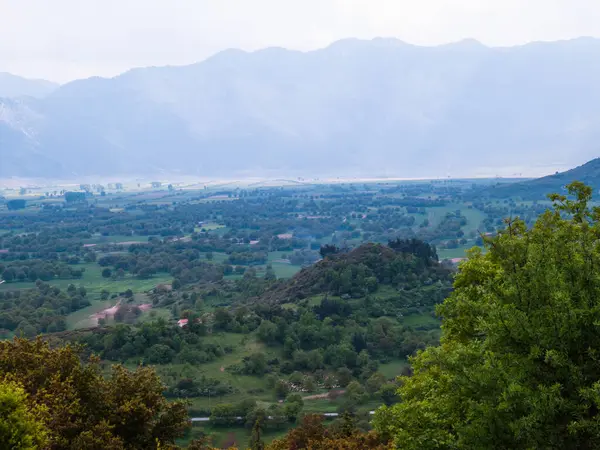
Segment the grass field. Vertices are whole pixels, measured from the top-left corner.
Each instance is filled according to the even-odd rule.
[[[96,322],[90,319],[90,315],[97,313],[110,307],[115,304],[115,300],[94,300],[91,305],[87,307],[74,312],[70,314],[66,317],[67,327],[70,330],[94,326]]]
[[[466,255],[465,251],[472,247],[472,245],[465,246],[461,246],[453,249],[437,249],[438,256],[440,260],[447,259],[460,258],[464,258]]]
[[[218,229],[225,228],[225,225],[218,224],[214,223],[207,223],[195,228],[196,233],[197,232],[206,231],[213,231]]]
[[[478,231],[480,223],[486,218],[486,214],[479,210],[475,209],[470,209],[464,205],[457,205],[455,206],[460,207],[462,215],[467,218],[467,223],[463,228],[462,226],[462,231],[467,235],[472,231]]]
[[[152,321],[161,318],[168,320],[172,318],[171,310],[164,308],[152,308],[151,310],[145,311],[141,314],[137,320],[137,322],[143,322]]]
[[[219,263],[217,264],[223,263],[227,260],[229,255],[225,254],[227,253],[213,252],[213,257],[212,262],[215,263]]]
[[[87,307],[69,314],[66,318],[67,324],[67,328],[71,330],[90,327],[97,324],[96,320],[90,318],[90,316],[113,306],[120,300],[116,298],[114,299],[102,300],[98,299],[92,300],[91,305]],[[142,313],[136,321],[142,322],[160,317],[167,319],[171,319],[171,312],[167,309],[157,308],[159,309],[151,309]],[[150,300],[146,294],[142,293],[136,293],[133,299],[133,304],[139,304],[150,303]],[[108,324],[115,323],[109,318]]]
[[[109,236],[95,235],[91,237],[93,238],[81,240],[85,244],[113,243],[128,242],[148,242],[148,236],[124,235],[113,235]]]
[[[219,403],[235,403],[248,398],[269,402],[274,402],[273,391],[269,389],[264,378],[235,374],[225,370],[229,366],[241,362],[243,357],[258,352],[266,354],[267,358],[277,356],[277,352],[256,341],[253,335],[245,335],[230,333],[220,333],[203,338],[207,343],[211,342],[224,347],[229,346],[233,347],[233,352],[228,353],[214,361],[205,363],[193,368],[198,371],[196,376],[204,375],[230,384],[237,392],[220,397],[199,397],[192,399],[191,409],[201,409],[205,410]],[[178,364],[171,364],[167,366],[155,366],[159,374],[167,372],[171,373],[184,370],[184,365]]]
[[[414,314],[405,316],[400,319],[400,323],[403,325],[415,327],[421,326],[434,325],[440,326],[440,321],[428,314]]]
[[[380,364],[378,368],[378,372],[382,373],[388,379],[393,379],[400,375],[403,369],[409,366],[408,361],[404,360],[395,360],[384,364]]]
[[[123,292],[130,288],[134,292],[145,292],[153,288],[158,284],[172,282],[172,276],[165,274],[161,274],[149,279],[142,280],[132,276],[127,276],[123,279],[115,280],[107,279],[102,277],[102,272],[103,268],[95,263],[86,263],[78,266],[86,269],[81,279],[55,279],[48,281],[49,284],[65,289],[71,284],[78,286],[84,286],[89,294],[98,294],[105,289],[112,293]],[[35,283],[28,281],[26,282],[19,282],[5,283],[0,285],[0,291],[20,289],[29,289],[35,287]]]
[[[282,256],[288,256],[293,254],[293,251],[274,251],[268,253],[268,263],[272,263],[278,260],[282,259]]]
[[[294,265],[282,263],[272,263],[272,266],[277,278],[290,278],[300,271],[302,267]]]
[[[290,254],[293,252],[268,252],[268,263],[272,265],[272,266],[277,278],[290,278],[301,270],[301,266],[290,264],[286,262],[280,261],[283,254]],[[214,252],[212,262],[216,264],[221,264],[226,262],[228,255],[225,253]],[[259,265],[257,266],[250,266],[256,269],[257,273],[257,276],[264,276],[266,265]],[[228,280],[234,280],[242,277],[239,275],[229,275],[224,278]]]

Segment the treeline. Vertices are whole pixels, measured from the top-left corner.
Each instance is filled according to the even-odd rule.
[[[206,342],[201,338],[207,334],[206,327],[203,323],[192,320],[186,327],[179,327],[162,319],[157,320],[133,326],[119,325],[100,332],[91,332],[79,338],[80,342],[85,343],[88,349],[98,354],[104,359],[116,361],[125,361],[134,357],[139,363],[158,364],[169,364],[175,362],[180,363],[199,364],[212,361],[232,351],[231,347]]]
[[[8,261],[0,262],[0,275],[1,279],[7,282],[18,281],[30,281],[34,282],[38,280],[44,281],[48,281],[54,278],[69,279],[78,279],[82,277],[86,269],[76,267],[63,262],[42,260],[22,260],[17,261]]]
[[[38,281],[34,289],[0,292],[0,327],[5,335],[9,332],[30,337],[43,333],[62,331],[66,329],[65,317],[70,313],[90,305],[85,288],[70,285],[66,291],[62,291],[57,287]]]
[[[98,264],[102,267],[111,268],[111,272],[104,272],[105,276],[110,277],[114,274],[117,277],[128,273],[143,279],[149,278],[158,273],[168,273],[177,279],[180,284],[185,284],[197,282],[214,282],[223,278],[223,267],[218,265],[207,262],[206,255],[202,255],[198,250],[190,247],[183,250],[173,245],[158,242],[141,245],[130,246],[128,254],[118,254],[106,255],[98,259]]]

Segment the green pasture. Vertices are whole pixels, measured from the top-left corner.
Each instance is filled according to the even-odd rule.
[[[107,290],[111,293],[123,292],[130,289],[134,292],[145,292],[154,288],[158,284],[172,282],[172,276],[165,274],[160,274],[148,279],[139,279],[131,275],[127,275],[121,279],[114,280],[102,277],[102,267],[95,263],[85,263],[78,266],[86,268],[81,279],[53,279],[47,282],[50,284],[65,289],[71,284],[78,286],[84,286],[89,294],[99,293],[103,290]],[[0,284],[0,291],[20,289],[29,289],[35,287],[35,282],[26,281],[24,282],[15,282]]]

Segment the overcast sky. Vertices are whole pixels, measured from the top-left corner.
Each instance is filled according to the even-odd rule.
[[[94,75],[111,76],[137,66],[187,64],[199,61],[225,48],[256,49],[271,46],[308,50],[325,46],[336,40],[347,37],[370,38],[378,36],[395,37],[411,43],[428,45],[451,42],[465,38],[474,38],[493,46],[515,45],[537,40],[555,40],[586,36],[600,37],[600,0],[0,0],[0,71],[61,82]]]

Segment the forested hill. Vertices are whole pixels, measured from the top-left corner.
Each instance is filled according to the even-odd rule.
[[[571,170],[532,180],[508,184],[500,184],[486,189],[483,193],[491,197],[498,198],[519,197],[529,200],[540,200],[545,199],[547,194],[556,192],[561,193],[565,192],[565,186],[574,181],[580,181],[591,187],[595,191],[600,190],[600,158],[596,158],[586,163]]]
[[[262,300],[275,303],[288,303],[319,295],[328,295],[346,298],[360,298],[375,293],[381,286],[389,286],[407,294],[428,290],[430,298],[427,303],[434,302],[441,302],[450,289],[451,277],[451,269],[438,262],[434,247],[417,240],[399,241],[391,242],[389,246],[371,243],[365,244],[349,252],[337,252],[329,254],[322,260],[312,266],[304,269],[287,282],[278,284],[261,296]],[[418,303],[420,299],[414,299]]]

